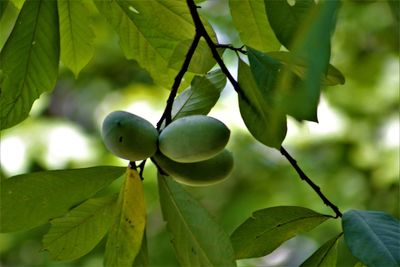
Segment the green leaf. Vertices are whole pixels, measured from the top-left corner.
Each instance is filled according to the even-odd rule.
[[[28,115],[34,100],[38,98],[41,93],[52,90],[55,85],[58,73],[59,57],[59,37],[57,7],[56,1],[38,0],[34,1],[33,0],[25,2],[12,32],[0,54],[0,72],[2,72],[0,103],[0,129],[8,128],[24,120]]]
[[[25,2],[25,0],[10,0],[17,9],[21,9],[22,7]]]
[[[73,71],[75,77],[77,77],[82,68],[87,65],[87,64],[92,57],[94,52],[93,44],[94,38],[94,34],[91,28],[91,23],[88,16],[88,12],[81,1],[71,0],[58,0],[58,8],[60,28],[61,59],[61,60],[67,67]]]
[[[287,206],[278,206],[255,211],[249,219],[248,219],[233,232],[231,236],[232,243],[235,253],[237,259],[259,257],[269,254],[278,247],[285,241],[301,233],[309,231],[331,217],[324,215],[303,207]]]
[[[167,226],[172,235],[172,241],[178,260],[182,266],[236,266],[232,247],[228,236],[223,230],[210,216],[205,209],[178,184],[170,178],[159,174],[158,180],[159,188],[160,200],[163,216],[167,222]]]
[[[178,95],[174,102],[172,110],[172,118],[175,119],[186,116],[197,114],[201,114],[206,115],[216,103],[220,96],[220,94],[226,83],[226,78],[220,69],[213,71],[204,76],[195,76],[191,83],[191,87],[188,88]]]
[[[146,212],[143,185],[140,176],[136,170],[127,169],[124,182],[119,193],[117,215],[108,235],[104,259],[104,267],[113,266],[117,267],[124,266],[132,266],[136,257],[141,249],[144,235],[146,220]]]
[[[265,145],[279,149],[285,137],[287,129],[286,122],[286,118],[285,114],[275,108],[272,99],[269,97],[275,83],[277,68],[269,70],[269,73],[263,73],[264,86],[260,88],[257,84],[249,67],[247,64],[240,60],[239,62],[238,81],[246,98],[239,94],[239,104],[240,112],[246,126],[252,135],[259,141]]]
[[[301,267],[336,267],[337,255],[337,245],[339,240],[342,235],[342,233],[337,236],[331,239],[324,244],[316,251],[305,261],[302,263]]]
[[[123,173],[124,168],[100,166],[102,167],[96,167],[80,169],[48,171],[32,173],[15,176],[1,181],[0,210],[0,226],[1,232],[9,232],[23,230],[27,230],[48,222],[48,220],[62,215],[68,211],[71,207],[85,200],[109,184]]]
[[[156,82],[161,85],[167,87],[173,84],[173,81],[178,71],[181,67],[184,59],[195,33],[195,28],[193,24],[191,16],[185,2],[179,0],[157,1],[153,0],[149,1],[133,0],[117,0],[111,1],[105,0],[95,1],[99,10],[107,19],[119,34],[121,46],[127,58],[136,60],[144,68],[148,71]],[[189,67],[189,72],[204,73],[208,71],[215,63],[210,51],[207,46],[204,40],[201,40]],[[187,73],[185,80],[190,81],[193,74]],[[212,30],[208,27],[209,33],[213,34]],[[184,82],[182,86],[187,86],[188,84]]]
[[[145,229],[141,247],[137,255],[133,264],[133,267],[145,267],[149,266],[149,262],[148,253],[147,242],[146,231]]]
[[[315,0],[296,0],[294,5],[290,5],[287,0],[276,0],[272,1],[268,0],[264,0],[265,6],[265,10],[267,14],[269,22],[276,36],[281,43],[283,45],[289,49],[292,49],[292,44],[295,38],[296,34],[299,30],[304,20],[306,20],[307,16],[311,10],[315,7]]]
[[[342,226],[345,240],[353,255],[368,266],[375,267],[373,266],[379,267],[383,266],[387,267],[400,265],[400,224],[398,220],[386,213],[378,211],[369,211],[351,210],[343,214]]]
[[[4,1],[0,1],[0,19],[1,19],[6,9],[10,2],[8,1],[10,0],[2,0]]]
[[[90,199],[70,211],[65,217],[53,219],[51,222],[51,227],[49,231],[43,238],[43,249],[49,251],[52,259],[60,261],[72,260],[83,256],[92,250],[100,241],[105,235],[113,221],[117,198],[117,194],[100,198],[96,198]]]
[[[230,0],[229,5],[233,22],[239,34],[242,41],[246,46],[250,46],[261,51],[270,51],[279,50],[280,44],[276,38],[267,18],[265,11],[264,0]]]
[[[20,10],[19,10],[9,1],[0,1],[1,5],[0,8],[2,11],[0,22],[1,27],[0,28],[0,51],[2,50],[14,27],[16,21],[18,17]],[[1,79],[2,74],[0,71],[0,85],[2,79],[2,77]],[[2,63],[0,61],[0,69]],[[0,96],[1,98],[1,93]]]
[[[274,52],[270,52],[265,54],[277,60],[290,70],[293,73],[303,80],[306,78],[307,70],[307,66],[306,62],[302,59],[298,57],[296,58],[292,53],[283,51],[278,51]],[[345,83],[345,78],[341,72],[329,63],[328,68],[326,75],[323,75],[321,82],[322,85],[331,86]]]

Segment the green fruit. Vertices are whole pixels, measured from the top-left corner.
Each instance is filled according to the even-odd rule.
[[[132,161],[143,160],[154,155],[157,149],[158,132],[150,122],[140,117],[125,111],[114,111],[107,116],[104,121],[102,127],[102,137],[107,149],[117,156]]]
[[[222,150],[226,145],[229,139],[230,131],[222,122],[214,118],[203,115],[194,115],[177,119],[167,126],[161,133],[159,137],[159,148],[161,152],[169,158],[177,162],[185,163],[192,162],[196,162],[208,159],[214,156]]]
[[[224,149],[223,151],[208,160],[190,163],[182,163],[176,162],[168,158],[160,152],[156,153],[153,158],[159,167],[177,181],[184,184],[192,186],[204,186],[213,184],[222,181],[229,175],[233,168],[233,159],[232,155],[228,150]]]

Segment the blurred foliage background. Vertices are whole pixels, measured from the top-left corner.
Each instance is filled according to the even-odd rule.
[[[306,173],[318,184],[329,199],[345,211],[351,208],[381,210],[399,218],[399,32],[399,22],[387,1],[343,1],[333,42],[332,63],[344,73],[347,84],[324,89],[319,110],[319,124],[289,121],[289,132],[284,144]],[[162,113],[168,93],[166,89],[154,84],[151,78],[136,62],[125,60],[119,47],[117,36],[106,22],[89,3],[96,37],[96,51],[92,60],[76,79],[68,69],[61,68],[58,82],[55,90],[36,101],[29,118],[19,125],[1,132],[1,179],[22,173],[52,169],[87,167],[97,165],[113,165],[126,166],[127,162],[120,160],[107,152],[100,139],[100,128],[103,118],[111,111],[121,109],[136,113],[155,124]],[[204,188],[187,188],[230,233],[257,209],[280,205],[294,205],[307,207],[326,214],[332,213],[308,186],[300,180],[284,158],[275,150],[265,147],[254,140],[246,130],[239,114],[236,96],[229,84],[225,89],[217,105],[210,114],[224,121],[233,132],[228,147],[235,155],[235,170],[229,179],[222,183]],[[89,254],[73,262],[53,262],[45,252],[41,252],[41,236],[49,229],[46,225],[29,231],[0,235],[0,266],[102,266],[103,241]],[[158,200],[155,167],[149,162],[146,166],[144,183],[148,212],[147,233],[151,266],[178,266],[162,217]],[[297,266],[319,246],[341,230],[340,221],[330,221],[311,232],[288,241],[270,255],[262,258],[238,261],[240,266]],[[226,0],[214,1],[203,2],[202,12],[213,24],[219,35],[220,42],[241,45],[232,24]],[[358,261],[351,256],[343,242],[340,244],[338,266],[353,266]],[[236,60],[234,54],[226,51],[225,59],[234,73]],[[14,18],[10,12],[8,24],[3,24],[0,33],[8,34]],[[115,181],[110,190],[118,190],[119,181]],[[4,46],[5,38],[1,37],[0,47]]]

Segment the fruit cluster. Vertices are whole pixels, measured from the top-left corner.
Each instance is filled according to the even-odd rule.
[[[114,111],[105,118],[102,128],[102,137],[105,144],[108,149],[117,156],[132,161],[142,160],[151,157],[162,170],[179,182],[187,185],[196,186],[209,185],[221,181],[229,175],[233,167],[233,158],[230,152],[225,147],[229,139],[230,131],[222,122],[214,118],[203,115],[194,115],[181,118],[174,121],[167,126],[159,133],[150,122],[136,115],[123,111]]]

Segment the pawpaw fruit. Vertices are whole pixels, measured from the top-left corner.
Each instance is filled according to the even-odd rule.
[[[132,161],[143,160],[155,154],[157,147],[158,132],[152,124],[143,118],[125,111],[115,111],[111,113],[104,119],[102,127],[102,138],[107,149],[117,156]]]
[[[177,162],[185,163],[196,162],[211,158],[224,149],[230,137],[230,130],[220,121],[211,117],[203,115],[194,115],[180,118],[168,125],[159,135],[159,150],[169,158]]]
[[[159,151],[153,156],[153,159],[160,168],[177,181],[183,184],[191,186],[204,186],[217,183],[225,179],[231,172],[233,168],[233,156],[228,150],[224,149],[214,157],[203,161],[188,163],[179,163],[168,158]]]

